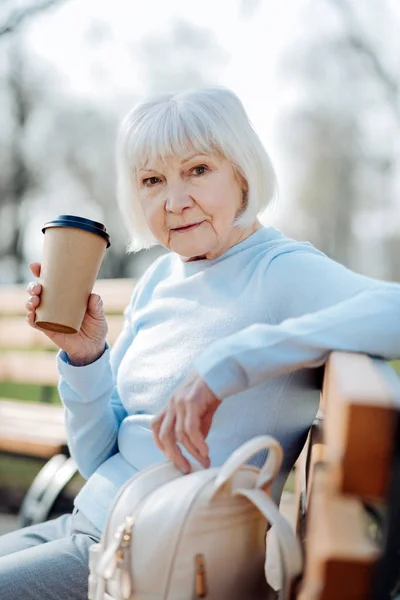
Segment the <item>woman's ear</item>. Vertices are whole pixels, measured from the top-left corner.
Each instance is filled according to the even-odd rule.
[[[242,173],[240,172],[238,168],[235,168],[235,175],[238,182],[240,186],[243,190],[248,191],[248,183],[246,179]]]

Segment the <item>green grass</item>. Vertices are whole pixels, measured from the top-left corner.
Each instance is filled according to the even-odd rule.
[[[393,361],[390,363],[395,369],[400,376],[400,360],[396,360],[398,361]]]
[[[48,386],[46,387],[29,384],[5,383],[0,383],[0,397],[3,398],[13,399],[25,401],[40,402],[48,402],[54,404],[60,404],[60,400],[57,388]]]
[[[0,475],[1,487],[9,485],[17,489],[26,489],[30,484],[35,476],[44,465],[46,461],[40,459],[29,457],[20,457],[9,455],[4,455],[0,454]]]

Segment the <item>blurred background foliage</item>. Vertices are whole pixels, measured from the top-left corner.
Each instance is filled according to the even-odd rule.
[[[127,237],[115,200],[114,144],[119,121],[133,103],[147,93],[168,91],[209,84],[228,85],[240,95],[276,166],[281,189],[277,208],[265,216],[264,222],[272,222],[290,236],[309,240],[333,258],[361,272],[382,278],[400,280],[399,130],[400,126],[399,35],[400,8],[396,0],[320,0],[276,1],[246,0],[221,0],[218,4],[206,0],[201,7],[175,0],[164,4],[162,0],[105,2],[89,0],[2,0],[0,11],[0,161],[0,283],[24,282],[30,278],[26,263],[40,259],[41,223],[60,213],[79,214],[105,222],[113,240],[102,267],[101,277],[138,276],[162,248],[127,256],[125,249]]]

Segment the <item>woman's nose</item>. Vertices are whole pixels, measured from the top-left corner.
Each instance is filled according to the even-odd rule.
[[[194,201],[188,192],[185,186],[173,186],[168,189],[165,204],[165,208],[167,212],[179,214],[186,208],[193,206]]]

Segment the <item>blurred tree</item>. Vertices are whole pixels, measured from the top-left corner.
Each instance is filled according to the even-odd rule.
[[[115,138],[118,121],[127,108],[126,96],[106,106],[94,99],[73,98],[57,80],[55,72],[44,69],[40,62],[32,58],[22,36],[18,35],[18,29],[34,12],[29,12],[14,18],[8,18],[2,30],[11,34],[2,43],[8,59],[0,84],[0,92],[5,100],[3,118],[8,125],[7,136],[1,140],[3,176],[0,186],[0,264],[3,281],[21,281],[27,276],[26,259],[28,247],[26,241],[33,233],[38,234],[37,213],[45,220],[61,212],[74,213],[104,221],[112,236],[112,244],[102,265],[101,277],[137,276],[163,249],[157,248],[130,257],[125,251],[128,235],[116,204],[114,156]],[[135,59],[139,58],[145,75],[142,82],[146,92],[166,92],[214,81],[225,62],[226,55],[208,30],[180,21],[161,37],[147,36],[141,43],[132,47]],[[88,49],[103,42],[108,35],[105,24],[99,34],[93,35],[93,27],[88,30]],[[129,108],[137,97],[134,86],[130,94]],[[57,5],[56,1],[40,4],[41,8]],[[160,66],[160,55],[166,61]]]
[[[390,279],[400,282],[400,234],[394,234],[389,236],[385,239],[386,251],[387,254],[390,258],[390,271],[389,275]]]
[[[23,256],[21,238],[23,234],[23,225],[21,221],[21,205],[26,192],[30,185],[31,176],[25,162],[22,149],[22,142],[23,134],[31,108],[31,99],[24,88],[22,81],[23,60],[18,37],[11,44],[9,56],[12,67],[9,71],[8,81],[10,94],[13,102],[13,111],[14,115],[13,124],[13,131],[10,142],[10,150],[11,164],[8,194],[5,195],[6,204],[11,208],[7,225],[13,234],[6,252],[14,258],[16,269],[17,281],[22,281],[22,276],[20,272],[20,266],[23,261]]]
[[[292,84],[292,97],[297,97],[295,110],[282,119],[294,177],[293,190],[293,211],[296,215],[291,228],[294,235],[308,238],[334,258],[348,265],[382,277],[390,277],[393,271],[384,237],[392,234],[394,217],[399,211],[398,200],[395,196],[393,181],[399,178],[397,133],[400,125],[395,61],[397,41],[395,21],[390,19],[390,2],[363,3],[363,28],[355,14],[355,4],[340,0],[329,0],[316,6],[309,3],[309,10],[313,12],[308,34],[300,37],[287,62]],[[373,239],[367,234],[368,228],[374,233]],[[372,219],[365,218],[368,212]]]
[[[16,281],[23,281],[21,266],[23,262],[23,253],[22,240],[24,232],[24,223],[22,211],[25,196],[28,190],[35,185],[35,178],[27,166],[24,154],[24,139],[26,128],[34,106],[39,100],[41,94],[39,90],[25,74],[25,52],[23,42],[17,32],[7,42],[7,57],[8,61],[3,78],[3,93],[5,97],[3,117],[3,122],[8,121],[4,133],[1,161],[2,167],[2,184],[0,192],[0,217],[2,232],[2,240],[0,246],[0,265],[3,260],[14,272]]]
[[[356,4],[347,0],[329,0],[332,6],[336,9],[343,20],[345,27],[345,33],[342,40],[342,44],[361,57],[374,78],[380,83],[384,90],[388,102],[399,124],[400,124],[400,95],[399,74],[398,69],[392,71],[392,69],[385,59],[390,57],[377,46],[367,30],[363,28],[359,15],[355,9]],[[396,22],[397,18],[397,14],[391,10],[390,3],[379,1],[379,18],[388,17]],[[376,24],[374,7],[370,4],[366,15],[367,19],[370,15],[370,28],[376,29]]]
[[[22,241],[24,226],[21,212],[21,208],[26,192],[33,184],[31,174],[25,163],[23,148],[23,141],[25,129],[34,101],[34,90],[24,84],[24,51],[19,30],[35,16],[61,4],[64,0],[47,0],[40,3],[36,2],[17,8],[12,2],[12,8],[0,23],[0,39],[2,44],[6,44],[5,52],[8,60],[4,70],[3,84],[7,91],[4,95],[8,97],[5,103],[9,107],[11,115],[7,141],[3,139],[3,145],[1,158],[2,174],[2,182],[0,188],[0,216],[5,234],[0,245],[0,264],[8,264],[9,270],[14,272],[16,281],[23,281],[22,271],[23,255]],[[12,33],[12,37],[5,37]]]
[[[163,36],[157,35],[148,36],[141,44],[133,46],[133,52],[139,57],[145,84],[150,93],[161,93],[169,91],[177,91],[193,87],[206,85],[216,81],[222,69],[229,59],[229,55],[219,44],[214,34],[210,30],[182,21],[178,21],[173,25],[172,29]]]
[[[101,277],[127,277],[132,275],[132,257],[126,253],[127,233],[115,198],[115,170],[114,159],[115,137],[118,125],[117,115],[113,112],[100,109],[92,104],[75,103],[67,102],[52,117],[45,132],[45,142],[46,154],[50,152],[54,168],[62,169],[69,178],[74,181],[74,185],[80,187],[82,196],[86,204],[92,204],[97,210],[106,224],[112,239],[111,247],[107,252],[102,267]],[[42,155],[39,159],[35,156],[38,163],[46,164],[46,157]],[[56,130],[58,136],[53,136]]]
[[[43,0],[45,1],[29,3],[27,1],[24,6],[15,8],[15,2],[13,2],[11,11],[8,10],[10,3],[6,7],[7,13],[2,22],[0,22],[0,37],[17,31],[34,17],[48,11],[54,7],[58,6],[68,0]]]
[[[353,219],[357,211],[357,196],[355,188],[358,165],[360,159],[359,134],[355,120],[348,115],[340,115],[316,108],[312,111],[298,113],[286,124],[292,140],[290,153],[292,161],[301,159],[303,165],[296,177],[296,203],[290,227],[299,233],[307,236],[315,245],[333,258],[345,264],[350,262],[353,248]]]

